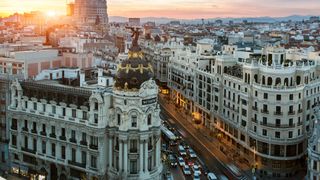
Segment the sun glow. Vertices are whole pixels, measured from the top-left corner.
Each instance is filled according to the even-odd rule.
[[[56,12],[52,11],[47,11],[47,13],[46,13],[48,17],[52,17],[56,16]]]

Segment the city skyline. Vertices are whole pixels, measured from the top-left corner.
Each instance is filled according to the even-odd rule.
[[[292,3],[292,1],[286,0],[279,2],[275,0],[268,1],[268,3],[263,3],[250,0],[239,0],[235,1],[229,0],[224,1],[218,0],[211,1],[207,0],[199,0],[201,1],[190,0],[186,1],[178,0],[168,1],[170,0],[156,1],[147,0],[138,2],[131,0],[108,0],[108,12],[110,16],[139,17],[165,17],[181,19],[213,18],[222,17],[260,17],[265,16],[276,17],[280,17],[294,15],[319,15],[320,2],[316,0],[311,0],[307,2],[302,0],[298,0]],[[65,14],[66,4],[66,0],[32,0],[20,2],[16,0],[0,0],[0,16],[6,16],[16,12],[20,13],[34,11],[54,12],[58,14]]]

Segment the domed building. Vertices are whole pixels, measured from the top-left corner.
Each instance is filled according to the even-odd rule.
[[[315,179],[319,179],[320,177],[320,109],[319,105],[317,105],[314,111],[315,117],[316,115],[316,120],[314,124],[314,127],[312,135],[308,143],[308,172],[306,180],[307,179],[311,179],[309,180]]]
[[[111,164],[108,168],[108,177],[111,179],[161,179],[162,170],[162,166],[160,157],[161,153],[160,144],[160,130],[161,122],[159,117],[160,109],[157,101],[158,87],[152,78],[153,70],[151,64],[147,62],[140,48],[137,44],[137,36],[129,52],[128,59],[124,61],[119,65],[113,92],[114,122],[110,124],[109,137],[115,140],[113,146],[113,151],[109,152],[113,158]]]

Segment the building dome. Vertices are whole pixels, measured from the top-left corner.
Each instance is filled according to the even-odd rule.
[[[151,64],[145,58],[141,49],[138,45],[134,44],[133,44],[132,48],[129,50],[128,55],[128,59],[124,60],[118,67],[117,73],[115,79],[116,80],[115,84],[115,88],[119,89],[128,90],[138,90],[143,82],[147,81],[153,77],[153,69]]]

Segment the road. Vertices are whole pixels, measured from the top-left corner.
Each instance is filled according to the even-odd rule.
[[[232,163],[224,153],[219,150],[220,145],[207,135],[203,134],[192,125],[192,123],[187,120],[186,116],[183,116],[183,113],[179,112],[172,104],[168,104],[160,95],[159,102],[162,109],[162,114],[167,117],[173,119],[169,122],[182,134],[184,140],[196,151],[198,155],[204,162],[208,168],[210,170],[218,174],[224,174],[231,179],[251,179],[249,173],[243,173],[243,176],[240,178],[238,177],[227,168],[226,169],[225,163]]]

